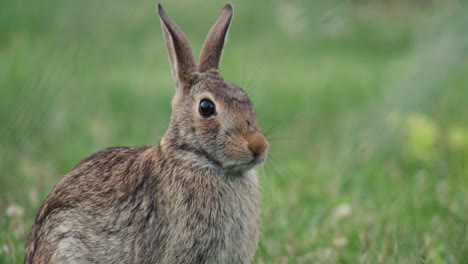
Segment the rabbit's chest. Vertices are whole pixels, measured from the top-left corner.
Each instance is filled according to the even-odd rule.
[[[240,263],[249,262],[255,252],[258,236],[259,195],[256,177],[252,174],[247,176],[248,178],[230,182],[207,183],[200,189],[193,190],[189,188],[179,194],[177,208],[172,208],[173,217],[167,238],[170,242],[168,250],[173,253],[168,255],[168,262],[179,259],[190,259],[195,262],[206,263]]]

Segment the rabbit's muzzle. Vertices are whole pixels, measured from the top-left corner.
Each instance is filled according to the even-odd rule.
[[[264,135],[258,130],[254,132],[240,133],[229,138],[225,145],[223,159],[222,163],[224,168],[231,171],[246,171],[251,169],[257,165],[261,164],[267,159],[269,145]]]
[[[256,132],[252,134],[251,134],[246,137],[246,139],[248,143],[248,147],[249,149],[252,153],[253,158],[252,162],[256,164],[260,164],[264,162],[266,159],[269,146],[269,144],[264,135],[260,132]]]

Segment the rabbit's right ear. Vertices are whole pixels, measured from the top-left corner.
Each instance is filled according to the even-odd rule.
[[[176,92],[186,87],[193,77],[192,73],[196,72],[196,64],[191,46],[182,30],[178,26],[166,13],[160,4],[158,4],[158,11],[161,21],[165,41],[168,52],[171,65],[172,73],[176,82]]]
[[[204,72],[212,69],[217,70],[219,69],[219,65],[222,53],[229,27],[230,26],[233,14],[233,7],[231,3],[229,3],[224,6],[218,19],[211,29],[204,43],[200,56],[198,68],[199,72]]]

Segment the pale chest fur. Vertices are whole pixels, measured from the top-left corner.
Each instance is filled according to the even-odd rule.
[[[259,216],[259,193],[256,173],[252,170],[247,172],[240,178],[224,179],[217,175],[201,177],[193,179],[182,178],[171,183],[174,188],[170,193],[166,193],[172,200],[171,206],[164,209],[168,217],[166,253],[163,263],[178,263],[182,260],[188,263],[249,263],[255,253],[257,245],[259,230],[258,226]]]

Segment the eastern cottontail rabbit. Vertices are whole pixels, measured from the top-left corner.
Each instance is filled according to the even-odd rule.
[[[265,161],[269,145],[258,125],[249,98],[242,89],[223,80],[218,69],[220,58],[233,11],[232,4],[226,4],[222,10],[220,17],[210,31],[202,49],[199,64],[196,64],[190,45],[183,32],[158,4],[158,10],[176,84],[176,92],[172,102],[172,114],[169,127],[158,147],[114,147],[97,153],[82,161],[56,185],[43,204],[38,214],[27,242],[25,263],[247,263],[251,261],[256,250],[259,231],[259,188],[253,167]]]

